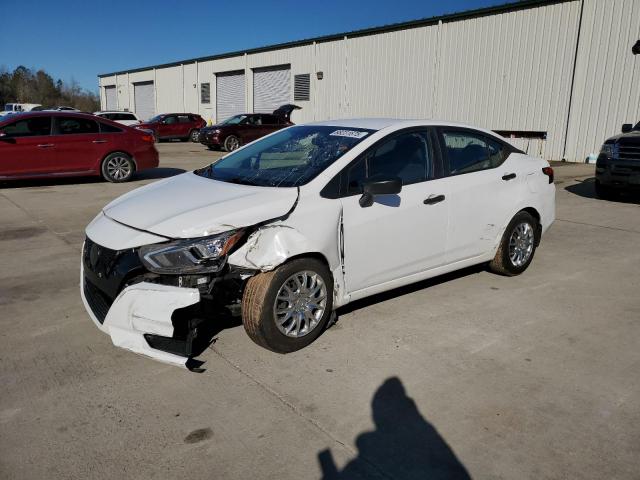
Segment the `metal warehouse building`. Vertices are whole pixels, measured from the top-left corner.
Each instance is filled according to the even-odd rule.
[[[640,37],[640,0],[530,0],[500,6],[277,45],[100,75],[99,80],[102,109],[133,110],[144,119],[163,112],[193,112],[215,121],[240,112],[270,112],[283,103],[294,103],[302,107],[292,118],[297,123],[326,119],[364,116],[443,119],[479,125],[511,137],[525,150],[552,160],[584,161],[588,154],[597,152],[603,139],[619,131],[621,124],[640,121],[640,55],[632,55],[632,47]]]

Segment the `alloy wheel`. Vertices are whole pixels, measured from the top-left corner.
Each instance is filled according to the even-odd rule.
[[[535,236],[533,227],[528,222],[524,222],[517,225],[512,232],[509,241],[509,257],[512,264],[516,267],[520,267],[526,264],[533,252]]]
[[[277,293],[273,309],[275,322],[279,331],[288,337],[299,338],[309,334],[320,323],[326,310],[327,294],[326,286],[321,276],[313,271],[301,271],[290,276],[282,285]]]

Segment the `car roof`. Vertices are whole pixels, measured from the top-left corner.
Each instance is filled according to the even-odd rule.
[[[113,113],[118,114],[128,114],[135,115],[135,113],[134,112],[122,111],[110,110],[107,110],[103,111],[98,111],[94,112],[95,115],[102,114],[109,114]]]
[[[509,139],[501,136],[493,131],[469,124],[441,120],[427,119],[368,118],[353,118],[349,119],[342,119],[330,120],[307,123],[307,125],[321,125],[345,128],[359,128],[373,130],[377,131],[387,129],[392,129],[394,130],[402,128],[419,127],[423,126],[464,128],[468,128],[491,136],[507,143],[512,144]]]

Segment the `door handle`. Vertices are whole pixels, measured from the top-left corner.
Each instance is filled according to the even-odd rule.
[[[92,143],[96,144],[107,143],[107,140],[94,140]]]
[[[506,174],[502,176],[502,180],[507,181],[511,180],[512,179],[516,178],[516,173],[509,173],[511,174]]]
[[[423,203],[427,205],[431,205],[439,203],[445,200],[445,195],[433,195],[433,194],[423,201]]]
[[[54,147],[54,144],[38,144],[37,147],[40,148],[49,148]]]

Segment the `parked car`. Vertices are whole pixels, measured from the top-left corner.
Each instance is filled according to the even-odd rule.
[[[227,152],[233,151],[243,145],[281,129],[293,125],[290,119],[292,111],[301,107],[293,105],[283,105],[271,114],[250,113],[235,115],[215,125],[200,129],[199,142],[211,149],[223,148]]]
[[[38,177],[82,176],[99,175],[111,182],[123,182],[131,179],[134,172],[158,166],[158,153],[154,146],[154,139],[152,135],[105,119],[99,119],[89,114],[70,112],[41,111],[16,114],[0,119],[0,181]]]
[[[149,130],[153,131],[157,140],[174,139],[197,142],[200,130],[206,125],[205,121],[200,115],[189,113],[171,113],[158,115],[145,122],[140,123],[136,128]]]
[[[490,131],[450,123],[373,119],[354,119],[293,126],[241,148],[209,166],[134,190],[108,204],[87,227],[82,259],[81,294],[85,307],[98,328],[110,335],[115,345],[171,363],[185,365],[206,313],[205,305],[240,305],[246,333],[259,345],[282,354],[300,349],[319,337],[336,308],[361,298],[475,264],[488,263],[492,271],[505,275],[518,275],[527,269],[543,234],[555,220],[555,190],[552,170],[547,161],[527,155]]]
[[[596,194],[599,198],[606,199],[614,198],[623,191],[640,190],[640,122],[635,125],[629,124],[622,125],[622,133],[605,140],[596,162],[596,177],[595,186]]]
[[[118,123],[125,125],[132,126],[142,123],[135,114],[130,112],[114,111],[99,111],[94,113],[94,115],[111,120]]]

